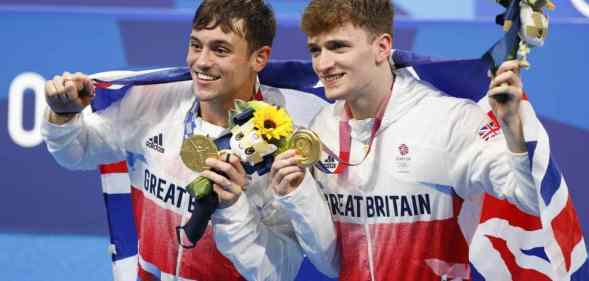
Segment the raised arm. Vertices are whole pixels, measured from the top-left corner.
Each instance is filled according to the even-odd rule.
[[[115,134],[114,125],[110,122],[118,112],[118,106],[112,106],[100,114],[91,113],[88,106],[95,95],[95,90],[89,77],[81,73],[71,74],[66,72],[61,76],[55,76],[52,80],[46,81],[45,92],[48,108],[43,119],[41,131],[49,151],[60,165],[69,169],[87,170],[96,169],[98,164],[109,163],[124,159],[124,154],[120,140],[120,134]]]
[[[530,160],[523,132],[523,122],[521,104],[524,97],[522,84],[519,74],[517,61],[508,61],[501,66],[492,80],[487,94],[492,112],[496,119],[489,118],[481,108],[473,104],[466,106],[461,114],[461,128],[466,134],[466,144],[462,144],[459,160],[456,167],[463,165],[458,171],[462,170],[466,174],[459,186],[468,188],[469,190],[462,189],[461,192],[466,194],[477,190],[487,192],[498,198],[505,199],[515,204],[522,210],[532,214],[539,214],[539,204],[535,182],[532,173]],[[508,99],[496,99],[495,97],[501,94],[507,94]],[[531,123],[535,120],[527,120]]]

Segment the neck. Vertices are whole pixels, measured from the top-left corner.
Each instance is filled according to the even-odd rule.
[[[226,98],[219,97],[208,101],[199,101],[199,106],[200,116],[203,120],[220,127],[227,128],[228,124],[228,112],[233,109],[235,100],[239,99],[246,101],[252,100],[255,94],[255,79],[253,79],[252,82],[246,83],[247,85],[243,87],[239,92]]]
[[[350,107],[353,117],[351,118],[359,120],[370,118],[374,118],[377,114],[380,106],[391,93],[392,89],[391,89],[394,79],[394,75],[388,63],[386,63],[386,70],[379,71],[377,75],[373,79],[374,83],[363,89],[362,93],[358,93],[357,95],[352,95],[356,98],[346,100],[347,105]]]

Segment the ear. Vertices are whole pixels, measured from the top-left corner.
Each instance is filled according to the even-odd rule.
[[[391,53],[393,42],[392,36],[390,34],[384,33],[375,38],[373,44],[373,46],[375,51],[375,55],[376,63],[379,64],[388,61],[389,58]]]
[[[271,47],[269,46],[264,46],[253,52],[250,58],[250,62],[252,67],[255,72],[260,72],[266,65],[268,63],[271,52]]]

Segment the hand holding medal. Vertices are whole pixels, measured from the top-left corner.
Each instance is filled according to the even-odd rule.
[[[211,168],[204,163],[207,158],[219,159],[222,152],[239,156],[247,173],[252,175],[255,171],[260,175],[267,173],[275,156],[289,149],[295,149],[298,155],[302,157],[301,165],[308,167],[316,163],[319,159],[321,151],[321,142],[315,133],[306,129],[299,129],[294,132],[292,120],[285,110],[260,101],[245,102],[241,101],[236,101],[235,109],[230,112],[230,130],[231,134],[227,134],[215,140],[203,135],[195,135],[187,139],[183,143],[180,155],[185,165],[192,170],[200,173]],[[188,187],[189,192],[197,198],[202,198],[212,191],[212,185],[204,181],[202,177],[198,177]]]
[[[235,185],[226,174],[218,169],[212,169],[206,163],[208,158],[220,159],[225,158],[228,163],[233,154],[239,158],[243,168],[242,173],[263,175],[269,172],[275,156],[289,149],[295,149],[300,156],[302,165],[306,167],[311,166],[319,160],[321,149],[321,144],[317,135],[306,129],[294,131],[292,119],[284,109],[259,101],[246,102],[238,100],[235,104],[235,109],[229,113],[229,128],[230,132],[214,140],[204,135],[195,135],[185,139],[182,145],[180,156],[186,166],[192,170],[201,174],[187,186],[186,190],[198,200],[190,220],[183,226],[177,228],[178,240],[183,247],[189,248],[194,247],[203,234],[213,212],[218,206],[219,197],[213,190],[213,183],[209,178],[213,177],[229,184],[221,186],[225,190],[229,189]]]

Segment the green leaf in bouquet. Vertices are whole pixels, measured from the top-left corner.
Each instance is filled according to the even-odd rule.
[[[208,179],[204,177],[200,176],[199,176],[188,185],[187,188],[188,192],[192,195],[198,199],[200,199],[209,194],[213,191],[213,183]]]

